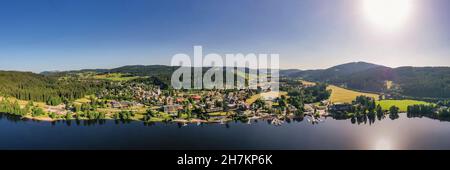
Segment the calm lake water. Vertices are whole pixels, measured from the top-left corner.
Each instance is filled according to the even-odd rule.
[[[141,122],[118,123],[112,120],[105,121],[101,123],[79,122],[74,121],[68,122],[61,121],[53,123],[28,120],[22,120],[1,114],[0,119],[0,149],[255,149],[259,150],[274,149],[355,149],[450,149],[450,122],[444,122],[427,118],[407,118],[405,114],[400,114],[400,118],[395,120],[385,119],[371,123],[352,123],[351,119],[343,120],[336,120],[329,118],[318,124],[313,125],[306,120],[286,122],[280,126],[274,126],[265,121],[260,120],[250,124],[238,122],[231,122],[226,125],[212,124],[181,126],[175,123],[170,124],[158,123],[148,126]]]

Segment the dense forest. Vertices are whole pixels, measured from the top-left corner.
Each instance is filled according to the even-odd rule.
[[[163,65],[147,65],[149,66],[141,65],[129,65],[131,66],[126,66],[110,69],[87,69],[70,71],[56,72],[58,71],[52,72],[43,72],[39,74],[54,77],[61,77],[69,75],[75,75],[79,73],[83,73],[92,72],[97,74],[120,73],[125,74],[130,76],[134,76],[151,77],[152,81],[156,81],[160,84],[169,85],[171,76],[174,71],[180,67],[165,66]]]
[[[18,99],[25,100],[44,102],[48,104],[55,105],[65,101],[69,101],[83,97],[87,94],[92,94],[101,87],[104,82],[100,81],[93,81],[79,80],[74,78],[62,79],[58,79],[58,77],[46,76],[29,72],[0,71],[0,96],[14,97]]]

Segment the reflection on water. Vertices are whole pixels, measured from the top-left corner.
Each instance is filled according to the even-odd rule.
[[[393,149],[393,148],[392,144],[390,140],[382,137],[381,137],[375,142],[375,146],[374,149],[379,150],[389,150]]]
[[[348,119],[327,117],[321,122],[314,125],[302,118],[289,119],[279,126],[272,125],[270,120],[253,120],[249,122],[231,122],[223,124],[191,124],[185,125],[174,123],[157,123],[147,124],[142,122],[105,120],[87,121],[68,121],[46,122],[22,119],[18,117],[4,114],[0,114],[0,149],[384,149],[450,149],[450,122],[446,122],[427,118],[414,118],[410,115],[400,114],[393,121],[390,117],[362,116],[357,116]]]

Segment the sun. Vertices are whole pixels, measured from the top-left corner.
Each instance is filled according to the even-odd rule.
[[[366,18],[374,27],[388,31],[392,31],[397,30],[403,26],[407,22],[411,15],[413,7],[413,0],[362,0],[362,6],[363,12]]]

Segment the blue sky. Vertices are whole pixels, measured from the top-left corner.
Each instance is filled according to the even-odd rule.
[[[111,68],[126,65],[141,64],[145,65],[160,64],[170,64],[171,57],[178,53],[192,54],[194,45],[202,45],[205,53],[279,53],[281,68],[292,68],[305,69],[322,68],[353,61],[367,61],[394,67],[407,65],[420,66],[450,66],[450,47],[450,0],[414,0],[414,9],[405,24],[395,32],[386,32],[370,24],[362,13],[360,0],[231,0],[227,1],[211,0],[1,0],[0,5],[0,70],[18,70],[38,72],[48,70],[69,70],[87,68]]]

